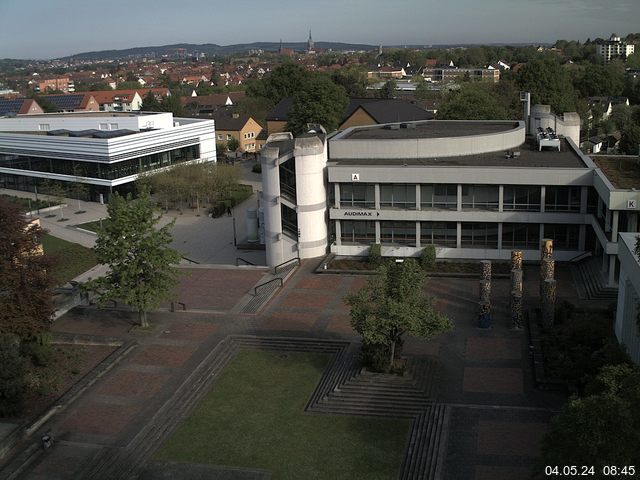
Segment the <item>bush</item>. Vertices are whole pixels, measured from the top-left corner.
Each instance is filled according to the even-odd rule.
[[[53,353],[50,345],[48,339],[38,339],[23,343],[21,348],[23,357],[30,359],[33,365],[42,367],[50,365],[53,357]]]
[[[369,254],[368,261],[372,266],[377,267],[381,265],[382,263],[381,244],[372,244],[369,249]]]
[[[420,259],[420,263],[421,267],[425,270],[430,270],[434,268],[436,259],[436,249],[434,245],[429,245],[422,249]]]
[[[2,367],[0,370],[0,417],[3,417],[16,414],[21,410],[25,389],[25,362],[20,353],[20,343],[17,337],[10,335],[0,335],[0,364]]]
[[[261,164],[256,162],[252,167],[252,172],[257,173],[261,173]]]
[[[372,371],[388,373],[403,373],[404,369],[402,365],[396,365],[396,361],[394,360],[394,368],[390,370],[389,366],[390,346],[385,344],[362,343],[361,353],[363,364]],[[403,340],[399,340],[396,344],[394,355],[395,360],[398,359],[402,352]]]

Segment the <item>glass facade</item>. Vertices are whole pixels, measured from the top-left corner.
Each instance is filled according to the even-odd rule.
[[[410,210],[416,210],[416,184],[380,184],[380,204],[381,208],[396,208]]]
[[[499,202],[499,187],[496,185],[462,185],[462,210],[498,210]]]
[[[503,211],[540,211],[541,207],[541,187],[535,186],[505,185],[503,192]]]
[[[375,234],[376,230],[374,221],[341,221],[341,243],[368,244],[376,243],[376,236]]]
[[[554,249],[559,250],[578,250],[579,240],[579,225],[555,224],[544,224],[544,237],[547,238],[553,239],[554,243]]]
[[[297,214],[295,210],[281,203],[281,212],[282,230],[285,234],[294,239],[298,239],[298,229]]]
[[[497,249],[498,245],[498,223],[470,223],[463,222],[462,227],[461,246],[464,248],[476,248]]]
[[[421,222],[420,229],[420,233],[421,245],[432,244],[438,246],[450,247],[455,248],[457,243],[457,222]]]
[[[380,244],[391,244],[416,245],[416,222],[396,221],[380,221]]]
[[[291,159],[279,165],[280,190],[283,197],[287,198],[293,202],[297,202],[296,177],[295,158],[291,158]]]
[[[551,212],[555,211],[562,212],[580,212],[580,202],[581,188],[572,186],[546,186],[545,205],[545,211]]]
[[[540,243],[540,231],[539,224],[513,223],[503,223],[502,232],[502,249],[510,249],[514,248],[519,249],[532,249],[537,250]]]
[[[108,180],[113,180],[184,162],[196,159],[200,157],[199,144],[163,152],[111,163],[105,163],[30,156],[0,154],[0,167],[7,168],[77,176]]]
[[[357,184],[359,183],[349,184],[344,183],[340,185],[340,202],[341,208],[349,207],[370,208],[375,208],[375,184]]]
[[[457,210],[457,184],[432,185],[428,184],[420,186],[421,192],[421,198],[420,203],[422,209],[436,209]]]

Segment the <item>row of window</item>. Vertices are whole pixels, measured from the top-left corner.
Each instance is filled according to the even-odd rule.
[[[469,248],[498,249],[498,223],[473,222],[462,222],[461,227],[461,247]],[[502,248],[538,249],[540,241],[540,224],[510,223],[502,223]],[[421,245],[432,244],[439,246],[455,248],[457,244],[457,222],[420,222],[419,232]],[[396,221],[380,221],[380,244],[396,244],[412,246],[416,246],[416,222]],[[349,244],[371,244],[376,242],[376,221],[341,221],[341,242]],[[553,239],[555,248],[561,250],[578,250],[579,225],[544,224],[544,237]]]
[[[503,211],[541,211],[541,186],[525,186],[505,185],[503,191]],[[420,184],[420,209],[435,209],[456,210],[458,203],[458,190],[456,184]],[[499,207],[499,185],[462,185],[461,205],[463,209],[492,210],[497,211]],[[380,184],[380,208],[394,208],[412,210],[417,209],[416,192],[416,184]],[[580,212],[580,204],[581,186],[547,186],[545,197],[545,211]],[[369,208],[376,208],[375,184],[340,184],[340,208],[350,207]]]
[[[110,180],[121,178],[199,158],[199,145],[195,145],[112,163],[83,162],[83,161],[18,155],[0,154],[0,167],[7,168],[42,172]]]

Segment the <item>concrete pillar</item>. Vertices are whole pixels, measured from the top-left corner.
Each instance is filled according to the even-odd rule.
[[[579,250],[583,251],[585,250],[586,238],[586,225],[583,224],[579,226],[579,241],[578,246]]]
[[[551,258],[553,253],[553,240],[549,238],[543,238],[541,242],[541,259],[547,258]]]
[[[375,243],[380,244],[381,242],[381,234],[380,221],[376,221],[375,224]]]
[[[607,208],[605,211],[605,232],[610,232],[611,230],[611,210]]]
[[[608,265],[608,254],[605,253],[606,251],[604,247],[603,246],[602,263],[601,272],[604,273],[608,272],[607,271]]]
[[[503,205],[504,207],[504,185],[499,185],[499,201],[498,210],[499,212],[503,212],[504,210]]]
[[[460,249],[461,247],[461,234],[462,236],[461,227],[461,222],[457,222],[457,227],[456,248]]]
[[[334,187],[335,207],[336,208],[341,208],[340,203],[340,184],[335,182]]]
[[[511,292],[517,292],[522,294],[523,290],[523,271],[520,269],[511,269]]]
[[[611,287],[615,287],[615,280],[616,264],[617,256],[615,255],[610,255],[609,261],[609,265],[608,286]]]
[[[503,227],[503,223],[498,223],[498,241],[497,246],[498,250],[502,250],[502,245]]]
[[[597,201],[597,218],[601,218],[604,214],[603,213],[603,207],[604,205],[602,200],[599,195]]]
[[[586,186],[582,186],[581,188],[580,201],[580,213],[582,214],[586,214],[587,212],[588,196],[588,187]]]
[[[544,224],[540,224],[539,233],[539,243],[541,244],[543,240],[544,236]]]
[[[374,186],[375,209],[378,210],[380,209],[380,200],[381,196],[380,191],[380,186],[377,182]]]
[[[421,210],[421,191],[420,184],[416,184],[415,187],[416,191],[415,195],[416,201],[416,210]]]
[[[627,211],[628,219],[628,231],[631,232],[638,232],[638,214],[636,213],[628,213]]]
[[[479,283],[480,287],[479,292],[480,290],[480,302],[489,304],[490,303],[491,291],[491,281],[489,280],[480,280]]]
[[[335,231],[336,237],[335,241],[337,246],[341,246],[341,221],[337,220],[335,220]]]
[[[557,293],[556,286],[556,279],[548,279],[543,282],[543,289],[541,299],[542,321],[544,327],[548,328],[553,326],[555,317],[555,305]]]
[[[512,291],[510,299],[511,299],[510,306],[511,304],[511,328],[518,330],[522,328],[523,319],[522,302],[522,292]]]
[[[611,222],[612,232],[611,241],[613,242],[617,242],[618,231],[619,223],[619,211],[613,211],[612,213],[612,217]]]
[[[546,194],[546,186],[542,185],[544,186],[541,186],[541,192],[540,201],[541,203],[540,212],[545,212]]]
[[[522,269],[523,259],[523,254],[522,250],[512,250],[511,253],[511,269]]]
[[[490,281],[492,276],[492,264],[490,260],[483,260],[480,262],[481,266],[481,274],[480,276],[481,280],[485,280]]]
[[[260,152],[260,158],[262,170],[262,174],[263,199],[262,206],[264,214],[265,242],[266,260],[268,266],[273,267],[284,261],[281,214],[280,195],[279,158],[279,147],[270,147],[267,143]]]
[[[421,248],[421,240],[420,236],[421,232],[420,223],[418,220],[416,223],[415,221],[416,235],[416,246],[417,248]]]
[[[457,210],[458,212],[462,211],[462,184],[458,184],[457,187]]]

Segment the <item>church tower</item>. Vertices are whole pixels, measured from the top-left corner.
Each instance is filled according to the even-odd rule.
[[[314,42],[312,38],[311,29],[309,31],[309,36],[307,44],[307,52],[310,53],[314,53],[315,51],[315,46]]]

